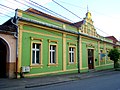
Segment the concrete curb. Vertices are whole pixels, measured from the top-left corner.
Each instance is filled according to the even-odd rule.
[[[68,80],[66,81],[61,81],[55,82],[51,82],[43,84],[39,84],[31,85],[26,85],[25,88],[29,88],[36,87],[44,86],[56,84],[64,83],[72,81],[76,81],[74,80]]]

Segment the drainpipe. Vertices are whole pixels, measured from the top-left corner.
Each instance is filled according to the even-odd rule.
[[[77,49],[78,53],[78,73],[80,73],[80,34],[78,32],[78,43],[77,47],[78,45],[78,51]]]
[[[16,34],[15,32],[14,36],[16,39],[16,66],[15,64],[16,68],[15,66],[16,70],[15,73],[15,77],[17,80],[17,75],[18,63],[18,32],[19,34],[18,28],[18,24],[17,26],[18,22],[18,16],[17,15],[18,9],[15,10],[15,15],[13,19],[10,21],[15,25],[16,29]],[[15,20],[14,22],[12,21]]]

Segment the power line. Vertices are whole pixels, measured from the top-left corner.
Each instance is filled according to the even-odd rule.
[[[109,34],[100,29],[96,27],[94,28],[106,34],[106,35],[110,35]]]
[[[100,29],[96,27],[95,28],[103,33],[105,33],[106,35],[110,35],[109,34]],[[65,3],[76,7],[80,7],[69,3],[68,3],[60,1],[60,2]],[[85,8],[84,7],[84,9],[85,9]]]
[[[3,6],[1,7],[0,8],[0,9],[4,10],[5,9],[8,11],[8,9],[12,10],[16,10],[12,8],[2,4],[0,4],[0,6]],[[0,14],[8,17],[12,17],[8,15],[1,12],[0,13]],[[8,12],[12,13],[11,11]],[[3,9],[3,7],[4,7],[4,8]],[[4,11],[3,10],[3,12],[4,12]]]
[[[21,4],[30,8],[32,7],[30,6],[25,4],[19,1],[15,0],[13,0]]]
[[[28,0],[35,4],[39,6],[36,7],[40,6],[39,9],[40,7],[45,8],[42,10],[44,10],[45,11],[48,10],[66,19],[71,21],[71,20],[53,11],[43,6],[38,4],[38,3],[32,1],[32,0]],[[16,0],[13,0],[21,4],[31,8],[31,6],[25,4]],[[12,8],[4,5],[0,4],[0,6],[13,10],[16,10]],[[95,28],[98,30],[108,35],[107,33],[98,28]],[[71,12],[71,11],[67,9],[58,3],[56,1],[57,4],[61,6],[68,11]],[[1,13],[0,14],[10,17],[11,17],[11,16]],[[76,13],[75,16],[81,19],[79,16],[76,16]],[[53,0],[52,0],[52,1],[56,2]],[[72,13],[74,14],[73,11]],[[30,4],[30,3],[29,2],[29,4]],[[33,4],[32,3],[32,5],[33,5]],[[45,10],[44,9],[47,9]],[[48,12],[49,11],[47,11],[47,12]],[[72,22],[73,22],[73,21],[72,20]]]
[[[31,6],[27,5],[16,0],[13,0],[17,2],[30,8],[33,8]],[[41,18],[40,19],[42,20],[46,22],[47,22],[47,21]],[[29,14],[29,15],[35,17],[31,14]],[[56,24],[51,23],[54,25],[56,25]],[[33,6],[33,5],[32,4],[32,6]],[[38,16],[39,16],[39,15],[38,14]],[[49,23],[49,22],[48,21],[48,23]],[[58,26],[59,25],[57,25],[57,26]]]
[[[18,2],[13,2],[12,0],[12,2],[9,0],[5,0],[8,2],[14,5],[17,3],[18,4]],[[22,4],[20,2],[19,5],[20,6],[16,5],[19,7],[21,7]],[[23,9],[25,8],[23,7],[22,7]]]
[[[66,17],[59,14],[43,6],[31,0],[28,0],[31,2],[47,10],[57,15],[62,17],[67,20],[74,22],[74,21],[71,20],[67,18]]]
[[[83,19],[68,9],[63,6],[57,2],[53,0],[52,1],[58,5],[72,14],[80,19]]]
[[[0,14],[5,15],[3,16],[12,17],[8,15],[0,12]]]
[[[87,9],[73,4],[62,1],[59,0],[59,2],[69,5],[75,7],[85,9]]]
[[[32,7],[21,2],[16,0],[13,0],[17,2],[30,8],[32,8]],[[32,5],[36,6],[35,5],[30,3],[31,2],[25,1],[26,2],[31,5],[34,6]],[[61,15],[61,17],[63,17],[67,19],[68,20],[73,22],[73,21]],[[43,10],[44,11],[49,12],[45,10],[37,6],[39,8]],[[60,14],[56,13],[56,14],[60,16]],[[46,8],[47,9],[50,11],[50,9]],[[42,4],[41,6],[43,7]],[[55,13],[54,10],[53,12]],[[44,8],[45,8],[45,7],[44,6]],[[52,11],[52,10],[51,9],[51,11]]]
[[[53,2],[60,6],[74,15],[79,18],[81,19],[83,18],[81,18],[74,13],[69,10],[60,4],[53,0],[52,0]],[[108,35],[107,33],[100,29],[96,27],[95,26],[96,29]]]
[[[2,6],[12,10],[16,10],[12,8],[4,5],[0,4],[0,6]]]
[[[28,1],[25,1],[27,3],[31,5],[36,7],[48,13],[50,13],[50,12],[48,12],[48,11],[42,8],[41,8],[42,6],[40,5],[38,6],[38,4],[32,1],[31,1],[32,3],[28,2]],[[34,4],[37,4],[37,5],[34,5]],[[51,13],[52,15],[53,13]],[[29,0],[30,1],[30,0]],[[33,3],[34,3],[34,4]],[[39,6],[40,6],[40,7]]]
[[[0,7],[1,10],[7,11],[12,13],[12,11],[7,9],[7,8]]]
[[[77,5],[66,2],[59,0],[59,2],[66,4],[71,6],[76,7],[82,10],[82,9],[86,9],[86,8],[78,6]],[[109,15],[105,15],[104,13],[98,12],[94,10],[91,10],[92,12],[100,15],[106,16],[112,18],[110,17],[114,18],[113,17]]]

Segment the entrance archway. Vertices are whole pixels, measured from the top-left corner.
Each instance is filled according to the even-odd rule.
[[[0,78],[4,78],[7,77],[7,65],[8,53],[9,49],[8,51],[8,46],[6,42],[4,42],[6,41],[1,38],[0,39]]]

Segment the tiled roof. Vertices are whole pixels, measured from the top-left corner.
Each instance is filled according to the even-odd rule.
[[[0,25],[0,30],[2,31],[6,31],[15,32],[15,26],[13,25]]]
[[[113,36],[108,36],[104,38],[108,38],[114,41],[114,42],[118,42],[118,40]]]
[[[83,20],[78,22],[71,24],[78,28],[82,26],[80,25],[82,25],[84,21]]]

